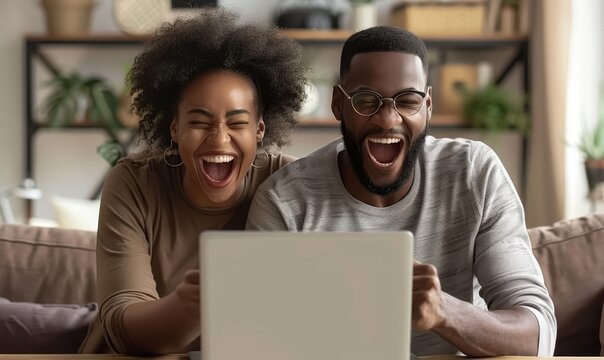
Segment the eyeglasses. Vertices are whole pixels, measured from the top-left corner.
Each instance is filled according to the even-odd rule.
[[[421,109],[426,92],[411,90],[404,91],[396,95],[392,98],[386,98],[374,91],[368,90],[363,90],[356,92],[349,96],[339,83],[337,86],[351,102],[352,107],[358,115],[367,116],[371,116],[378,112],[385,101],[389,101],[393,103],[395,109],[399,115],[406,117],[414,115]]]

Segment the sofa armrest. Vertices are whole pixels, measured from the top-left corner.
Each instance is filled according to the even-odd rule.
[[[96,236],[95,232],[68,229],[35,227],[26,225],[0,224],[0,273],[3,279],[0,283],[0,296],[15,302],[29,302],[45,304],[84,304],[96,301]]]
[[[596,356],[600,354],[600,320],[604,295],[604,214],[595,214],[588,216],[559,222],[549,226],[529,229],[534,254],[543,272],[545,283],[554,303],[558,327],[558,332],[555,351],[555,356],[570,355],[587,355]]]

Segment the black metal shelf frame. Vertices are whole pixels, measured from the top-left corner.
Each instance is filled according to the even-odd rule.
[[[57,38],[42,36],[29,36],[25,38],[25,87],[24,85],[26,123],[25,132],[25,177],[34,177],[33,168],[34,164],[33,153],[33,141],[36,131],[50,128],[38,125],[34,118],[34,95],[35,79],[33,66],[36,59],[50,72],[54,75],[60,74],[61,71],[44,52],[43,48],[47,46],[89,47],[94,48],[142,46],[148,38],[124,37],[116,35],[97,36],[70,38]],[[500,38],[473,38],[467,39],[435,38],[425,39],[426,44],[430,50],[435,50],[443,54],[448,50],[461,50],[465,51],[510,48],[515,48],[517,53],[509,60],[501,73],[496,76],[495,84],[500,85],[517,65],[521,65],[523,74],[522,85],[525,94],[530,94],[529,53],[529,42],[527,37],[504,37]],[[335,46],[343,44],[344,39],[319,39],[306,38],[297,40],[302,44],[309,45],[316,45]],[[523,142],[521,165],[521,195],[526,187],[527,145],[527,140],[525,135]],[[111,138],[120,139],[109,130],[105,128]],[[123,146],[134,140],[134,134]],[[92,196],[96,196],[100,190],[97,188]],[[95,129],[94,125],[82,128]],[[98,127],[100,131],[104,127]],[[445,58],[440,59],[446,62]]]

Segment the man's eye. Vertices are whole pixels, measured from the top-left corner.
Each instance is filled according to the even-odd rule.
[[[380,102],[376,99],[359,99],[359,100],[355,102],[361,105],[367,104],[372,105],[379,103]]]
[[[401,101],[397,101],[396,104],[399,106],[410,106],[414,107],[420,104],[421,104],[421,102],[416,100],[405,100]]]
[[[423,98],[418,94],[411,93],[413,94],[407,94],[401,95],[396,98],[396,102],[398,105],[405,106],[416,106],[422,103],[423,102]]]
[[[375,95],[371,94],[360,93],[355,95],[353,100],[355,104],[355,105],[364,106],[374,106],[379,103],[380,100]]]

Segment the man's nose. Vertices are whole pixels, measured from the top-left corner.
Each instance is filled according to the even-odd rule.
[[[385,129],[391,129],[401,124],[402,120],[402,116],[398,113],[395,107],[393,99],[385,98],[387,99],[382,99],[382,104],[376,113],[371,117],[371,121],[377,125]]]

